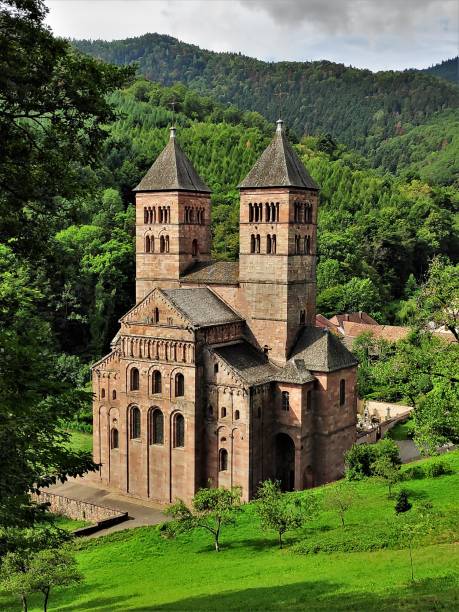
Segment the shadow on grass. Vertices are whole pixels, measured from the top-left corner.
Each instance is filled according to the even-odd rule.
[[[101,610],[117,610],[136,609],[134,608],[130,608],[128,602],[134,598],[138,597],[137,592],[128,596],[108,597],[101,596],[99,597],[95,597],[86,602],[72,602],[59,605],[59,597],[57,592],[51,602],[51,608],[54,609],[69,612]],[[97,592],[97,587],[95,587],[95,591]]]
[[[192,610],[275,610],[283,609],[290,610],[328,610],[383,611],[402,610],[421,611],[446,609],[451,610],[458,609],[459,599],[457,576],[444,576],[406,584],[393,589],[388,588],[384,594],[375,594],[371,591],[347,593],[341,591],[342,585],[338,583],[322,581],[317,582],[309,581],[276,587],[257,588],[192,597],[165,604],[157,605],[152,602],[147,606],[128,607],[136,612],[145,612],[153,610],[167,610],[181,612]],[[95,607],[92,609],[108,611],[121,608],[121,606]]]

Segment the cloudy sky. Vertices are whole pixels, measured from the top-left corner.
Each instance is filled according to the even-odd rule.
[[[325,59],[374,70],[425,67],[458,54],[459,34],[459,2],[455,0],[44,0],[49,9],[48,22],[57,35],[68,37],[112,40],[135,36],[150,32],[168,34],[187,42],[215,51],[240,51],[245,54],[269,61],[288,60],[303,61]]]

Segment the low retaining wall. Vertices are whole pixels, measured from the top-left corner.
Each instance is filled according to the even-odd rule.
[[[49,504],[49,509],[53,514],[62,515],[75,520],[85,520],[94,524],[78,529],[73,532],[75,536],[87,535],[125,521],[129,518],[127,512],[120,512],[115,509],[51,493],[45,492],[38,494],[31,494],[32,499],[38,503],[45,503]]]
[[[357,434],[358,436],[356,442],[357,444],[368,443],[374,443],[384,437],[389,430],[399,423],[407,420],[410,416],[410,412],[400,415],[399,416],[376,425],[375,427],[367,431],[363,431]]]

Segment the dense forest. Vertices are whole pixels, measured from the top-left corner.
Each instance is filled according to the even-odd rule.
[[[48,224],[47,248],[52,267],[43,273],[49,280],[54,326],[63,351],[79,355],[84,359],[102,355],[116,331],[118,317],[132,305],[134,274],[132,190],[166,143],[168,136],[167,126],[176,121],[180,143],[212,190],[213,256],[220,259],[236,259],[238,252],[238,184],[272,137],[274,127],[258,114],[224,106],[181,85],[168,87],[138,79],[131,87],[112,93],[109,98],[119,117],[112,125],[104,148],[103,165],[97,170],[82,168],[83,179],[93,187],[87,196],[63,200],[55,224]],[[322,188],[319,225],[318,309],[327,315],[348,309],[369,311],[382,322],[398,320],[398,301],[406,296],[406,286],[425,275],[431,256],[442,252],[455,260],[459,254],[459,243],[454,224],[454,214],[458,204],[458,192],[452,187],[434,187],[417,179],[406,181],[369,169],[361,156],[336,143],[328,136],[303,138],[296,146],[309,170]],[[170,100],[175,100],[176,114],[172,115]]]
[[[451,58],[452,59],[445,60],[438,64],[432,66],[423,70],[423,72],[427,72],[435,76],[443,78],[451,81],[457,84],[459,83],[459,57]]]
[[[219,101],[235,105],[242,109],[258,111],[271,121],[276,120],[281,108],[283,117],[298,136],[329,133],[338,141],[363,153],[371,165],[393,171],[399,157],[411,155],[410,142],[396,138],[427,122],[436,114],[436,126],[440,124],[443,135],[440,145],[429,131],[417,132],[413,139],[422,143],[417,152],[426,150],[426,157],[420,160],[421,164],[431,165],[430,152],[437,151],[439,156],[451,159],[459,157],[458,126],[459,86],[421,71],[391,71],[374,73],[326,61],[269,63],[234,53],[214,53],[179,41],[169,36],[147,34],[140,37],[117,41],[72,41],[77,48],[93,56],[118,65],[136,63],[140,74],[151,80],[170,85],[179,81],[202,94],[210,94]],[[447,184],[459,180],[459,175],[452,172],[446,177],[435,171],[430,174]],[[447,113],[443,122],[443,110],[454,109],[456,121],[451,121],[451,113]],[[388,138],[391,142],[390,151],[380,148]]]

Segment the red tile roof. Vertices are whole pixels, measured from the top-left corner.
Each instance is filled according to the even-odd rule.
[[[357,323],[373,325],[380,325],[372,317],[365,312],[359,311],[360,312],[347,313],[339,314],[334,316],[329,320],[334,324],[338,326],[342,326],[343,322],[347,321],[353,323]]]

